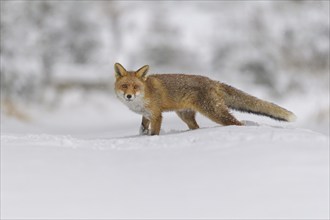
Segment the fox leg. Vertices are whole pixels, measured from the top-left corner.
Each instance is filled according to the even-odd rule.
[[[238,125],[240,126],[244,124],[238,120],[230,113],[228,109],[225,110],[223,110],[218,113],[219,115],[220,113],[220,118],[222,126],[223,125]]]
[[[213,100],[212,102],[212,100],[208,102],[206,100],[205,105],[197,106],[198,111],[213,121],[220,124],[225,125],[244,125],[234,117],[229,111],[227,107],[223,104],[219,104],[219,102]]]
[[[194,111],[188,110],[184,110],[186,111],[176,111],[177,115],[188,125],[189,129],[195,129],[199,128],[199,127],[195,119],[196,112]]]
[[[153,115],[151,119],[150,118],[150,122],[151,128],[150,135],[159,135],[162,121],[162,116],[160,112],[159,114]]]
[[[139,130],[140,135],[146,135],[150,132],[149,131],[150,120],[143,116],[142,118],[142,122],[140,128],[140,132]]]

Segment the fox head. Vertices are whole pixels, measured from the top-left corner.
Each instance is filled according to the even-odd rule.
[[[115,90],[117,95],[122,101],[129,102],[133,101],[137,98],[145,96],[144,95],[144,90],[146,77],[149,67],[147,64],[136,71],[127,71],[121,64],[117,63],[114,66],[115,73],[116,79],[115,86]]]

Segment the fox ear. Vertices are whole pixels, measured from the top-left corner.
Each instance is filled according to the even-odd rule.
[[[136,72],[136,76],[140,78],[144,78],[147,73],[149,69],[149,65],[144,65],[144,66],[137,70]]]
[[[120,64],[119,63],[115,63],[114,67],[115,73],[116,78],[119,78],[127,75],[127,72],[125,68]]]

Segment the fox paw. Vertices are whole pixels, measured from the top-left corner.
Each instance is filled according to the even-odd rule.
[[[140,135],[149,135],[150,133],[148,128],[145,128],[141,125],[139,132]]]

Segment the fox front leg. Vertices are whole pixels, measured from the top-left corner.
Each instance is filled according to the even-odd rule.
[[[151,128],[150,135],[159,135],[162,121],[162,117],[161,113],[160,113],[156,115],[152,115],[154,116],[150,119],[150,123],[151,127],[150,125]]]
[[[140,135],[147,135],[149,134],[149,130],[150,120],[143,116],[142,118],[142,122],[140,128],[140,132],[139,130]]]

